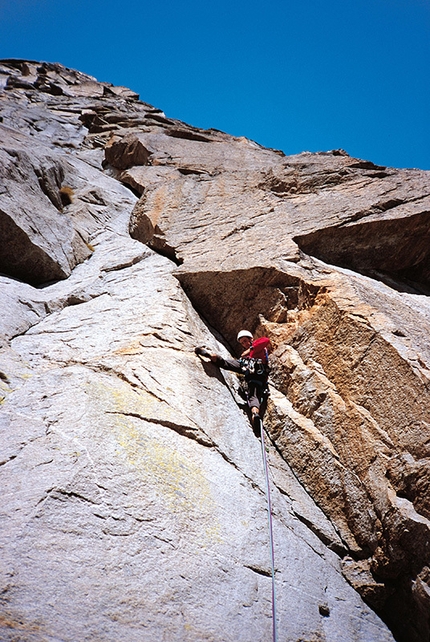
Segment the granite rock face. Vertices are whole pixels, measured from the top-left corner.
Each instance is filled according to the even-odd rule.
[[[430,502],[430,350],[427,343],[430,326],[430,172],[379,167],[341,151],[291,156],[215,130],[201,130],[171,119],[124,87],[115,87],[57,64],[7,60],[0,62],[1,169],[0,200],[1,253],[0,392],[2,505],[1,638],[7,640],[184,640],[245,641],[271,638],[271,589],[266,507],[260,446],[243,411],[236,377],[199,360],[192,348],[202,344],[221,353],[236,352],[235,333],[242,327],[270,336],[273,345],[270,401],[265,419],[273,505],[278,625],[280,640],[428,642],[430,631]]]

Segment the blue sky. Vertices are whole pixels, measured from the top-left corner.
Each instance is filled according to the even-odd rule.
[[[162,109],[167,115],[204,128],[213,127],[238,136],[246,136],[265,146],[281,149],[287,154],[343,148],[350,154],[385,166],[430,168],[430,0],[267,0],[263,2],[235,0],[216,0],[201,2],[194,0],[122,0],[0,0],[0,58],[25,58],[55,62],[86,72],[101,80],[128,86],[140,94],[141,99]]]

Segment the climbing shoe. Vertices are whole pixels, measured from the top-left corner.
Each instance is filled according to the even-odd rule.
[[[195,348],[195,353],[200,356],[205,356],[203,357],[211,358],[211,353],[205,348],[200,346]]]
[[[259,426],[261,419],[259,413],[252,413],[251,418],[252,423],[255,427]]]

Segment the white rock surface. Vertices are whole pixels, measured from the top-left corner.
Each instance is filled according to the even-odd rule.
[[[10,221],[23,222],[26,188],[32,186],[33,229],[17,235],[13,252],[3,244],[0,283],[0,475],[3,492],[0,526],[0,639],[30,641],[251,642],[272,638],[271,578],[265,487],[260,445],[241,406],[237,377],[199,359],[193,349],[200,344],[224,354],[242,325],[272,337],[272,394],[266,419],[273,511],[279,640],[291,642],[381,642],[394,640],[414,642],[428,641],[429,529],[429,331],[427,220],[430,178],[426,172],[380,168],[341,152],[290,157],[214,130],[202,131],[166,117],[125,88],[115,87],[56,64],[4,60],[0,65],[0,105],[4,156],[15,149],[16,172],[3,173],[0,208]],[[33,274],[39,264],[27,250],[30,238],[62,269],[48,278]],[[393,246],[400,249],[392,266],[386,260]],[[13,271],[18,258],[25,269]]]
[[[72,274],[78,286],[84,282],[93,299],[51,313],[24,334],[13,338],[2,369],[8,374],[10,388],[3,406],[3,462],[2,548],[5,552],[2,590],[6,615],[14,624],[3,640],[28,631],[36,639],[83,640],[124,638],[128,640],[245,640],[269,638],[271,629],[271,589],[265,496],[260,446],[225,382],[211,365],[206,372],[192,350],[196,340],[217,346],[171,274],[173,264],[131,240],[122,239],[113,250],[112,242],[100,243],[90,260]],[[339,559],[295,517],[293,503],[273,486],[274,525],[278,596],[279,630],[292,639],[319,634],[327,639],[391,640],[391,635],[341,576]],[[294,478],[287,473],[292,495],[303,493]],[[319,614],[319,606],[330,608],[329,618]]]

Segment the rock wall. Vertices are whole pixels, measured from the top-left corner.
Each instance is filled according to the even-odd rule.
[[[384,168],[349,156],[343,151],[289,156],[215,130],[201,130],[168,118],[126,88],[113,86],[56,64],[7,60],[0,62],[0,153],[1,309],[0,392],[2,505],[1,638],[5,640],[248,641],[270,639],[272,626],[270,564],[264,482],[259,443],[242,408],[237,378],[197,359],[193,347],[202,344],[224,354],[236,352],[235,333],[243,327],[272,338],[271,398],[265,419],[272,491],[279,638],[290,641],[428,641],[430,632],[429,472],[430,172]]]

